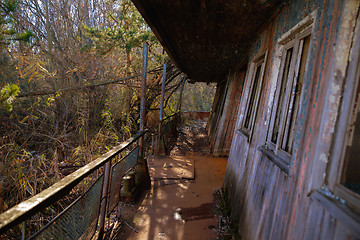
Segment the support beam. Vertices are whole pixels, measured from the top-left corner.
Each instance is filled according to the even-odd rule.
[[[182,81],[182,84],[180,90],[178,101],[177,105],[176,110],[175,112],[177,113],[181,110],[181,106],[182,96],[184,88],[186,82],[186,78],[184,77]]]
[[[148,45],[149,44],[145,43],[143,45],[143,64],[142,73],[141,90],[141,94],[140,113],[140,131],[142,131],[144,130],[145,122],[145,109],[146,91],[146,87],[147,69],[147,63],[148,49]]]
[[[162,126],[163,115],[164,107],[164,98],[165,92],[166,74],[166,64],[164,64],[163,67],[162,83],[161,90],[160,108],[159,119],[158,134],[156,146],[155,150],[155,154],[158,155],[166,155],[165,148],[164,139],[161,132]]]
[[[139,144],[140,145],[138,162],[137,173],[136,175],[138,179],[137,182],[143,189],[149,189],[151,185],[150,178],[146,161],[145,156],[145,140],[143,135],[140,139]],[[145,42],[143,45],[143,65],[142,72],[141,91],[140,114],[140,129],[145,129],[146,113],[145,109],[146,93],[147,66],[148,58],[148,44]]]
[[[165,86],[166,78],[166,64],[163,65],[162,83],[161,89],[161,93],[160,110],[159,119],[161,122],[163,117],[164,103]]]

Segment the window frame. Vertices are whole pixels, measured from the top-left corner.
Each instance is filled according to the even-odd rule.
[[[265,53],[261,54],[252,61],[250,65],[250,69],[247,76],[245,85],[247,90],[245,101],[244,111],[238,131],[244,135],[247,141],[250,142],[252,135],[254,127],[257,114],[258,106],[260,98],[262,87],[264,80],[265,70],[268,51],[266,49]],[[248,113],[250,109],[250,104],[252,96],[251,97],[255,83],[255,80],[258,67],[260,67],[260,72],[259,79],[256,92],[255,92],[253,108],[254,109],[252,113],[250,113],[248,127],[245,126]]]
[[[329,187],[337,197],[345,200],[347,204],[359,214],[360,214],[360,194],[358,194],[346,187],[341,182],[341,178],[343,177],[344,171],[346,147],[348,147],[348,143],[350,136],[350,124],[352,120],[354,107],[357,95],[360,88],[360,26],[357,27],[357,33],[352,48],[351,55],[345,81],[341,106],[339,110],[339,116],[337,120],[335,133],[332,148],[333,150],[330,154],[330,165],[327,180]],[[358,25],[360,21],[358,19]]]
[[[299,99],[298,98],[299,104],[295,117],[293,137],[291,145],[292,152],[287,151],[282,148],[284,136],[284,132],[287,124],[291,127],[291,123],[289,124],[292,109],[289,104],[293,104],[296,92],[295,91],[299,75],[300,66],[302,58],[304,44],[302,43],[306,37],[309,37],[309,44],[305,61],[304,76],[307,75],[311,51],[314,22],[314,14],[311,14],[291,29],[280,38],[277,45],[280,61],[280,65],[274,84],[277,86],[273,98],[273,103],[272,110],[270,114],[270,122],[266,140],[266,144],[259,149],[272,160],[277,165],[288,174],[290,163],[292,156],[295,151],[294,146],[298,127],[298,115],[301,111],[303,98],[304,98],[304,87],[302,87]],[[282,81],[283,81],[287,55],[288,50],[293,48],[286,85],[283,98],[281,104],[279,101]],[[282,109],[279,116],[279,130],[277,134],[276,142],[275,144],[272,140],[275,128],[275,124],[278,107]],[[291,130],[289,128],[288,133],[290,134]],[[305,82],[303,78],[303,83]]]

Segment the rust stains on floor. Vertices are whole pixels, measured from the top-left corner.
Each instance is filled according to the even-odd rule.
[[[214,192],[222,186],[227,160],[227,158],[220,158],[205,156],[199,153],[195,154],[183,156],[184,158],[194,162],[195,168],[195,178],[192,180],[187,179],[161,178],[153,178],[151,190],[146,195],[144,199],[134,206],[123,207],[121,215],[138,233],[134,231],[129,227],[125,227],[119,239],[137,239],[141,240],[160,239],[170,239],[174,240],[187,239],[215,239],[218,223],[213,211],[214,205]],[[154,166],[163,167],[164,165],[159,164]]]
[[[148,157],[148,167],[150,175],[152,180],[171,179],[194,179],[194,159],[184,156],[168,156],[164,157]]]

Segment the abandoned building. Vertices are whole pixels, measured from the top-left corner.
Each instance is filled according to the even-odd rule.
[[[217,82],[218,86],[208,128],[212,141],[211,150],[214,155],[229,155],[224,184],[232,209],[232,217],[238,219],[240,236],[245,239],[360,239],[360,157],[359,127],[360,33],[359,0],[301,0],[281,1],[277,0],[233,1],[198,1],[132,0],[179,68],[194,81]]]
[[[228,157],[223,187],[226,198],[231,207],[231,216],[238,224],[237,231],[242,239],[360,239],[360,30],[360,0],[132,0],[161,43],[176,66],[187,75],[191,82],[205,82],[218,84],[207,126],[207,130],[211,140],[210,151],[212,155]],[[110,202],[107,209],[113,209],[119,199],[117,195],[105,195],[114,189],[119,193],[120,185],[110,185],[124,177],[115,175],[116,166],[110,167],[112,158],[142,136],[143,131],[108,153],[63,179],[33,198],[22,203],[0,216],[0,231],[16,226],[51,202],[68,193],[72,187],[101,167],[106,165],[104,182],[108,181],[109,187],[99,185],[101,178],[87,194],[96,196],[97,202],[92,202],[92,208],[85,207],[88,202],[75,214],[86,213],[89,221],[83,224],[84,229],[97,223],[100,207],[102,212],[99,222],[105,221],[107,196]],[[131,166],[136,166],[136,158],[132,156]],[[131,154],[140,152],[137,147]],[[60,225],[60,220],[51,222]]]

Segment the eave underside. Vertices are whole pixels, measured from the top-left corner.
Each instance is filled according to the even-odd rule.
[[[192,81],[213,82],[217,82],[223,79],[231,68],[235,68],[245,63],[248,55],[250,44],[257,35],[261,27],[273,16],[275,11],[280,7],[283,1],[279,0],[241,0],[133,0],[135,5],[154,32],[173,61]]]

